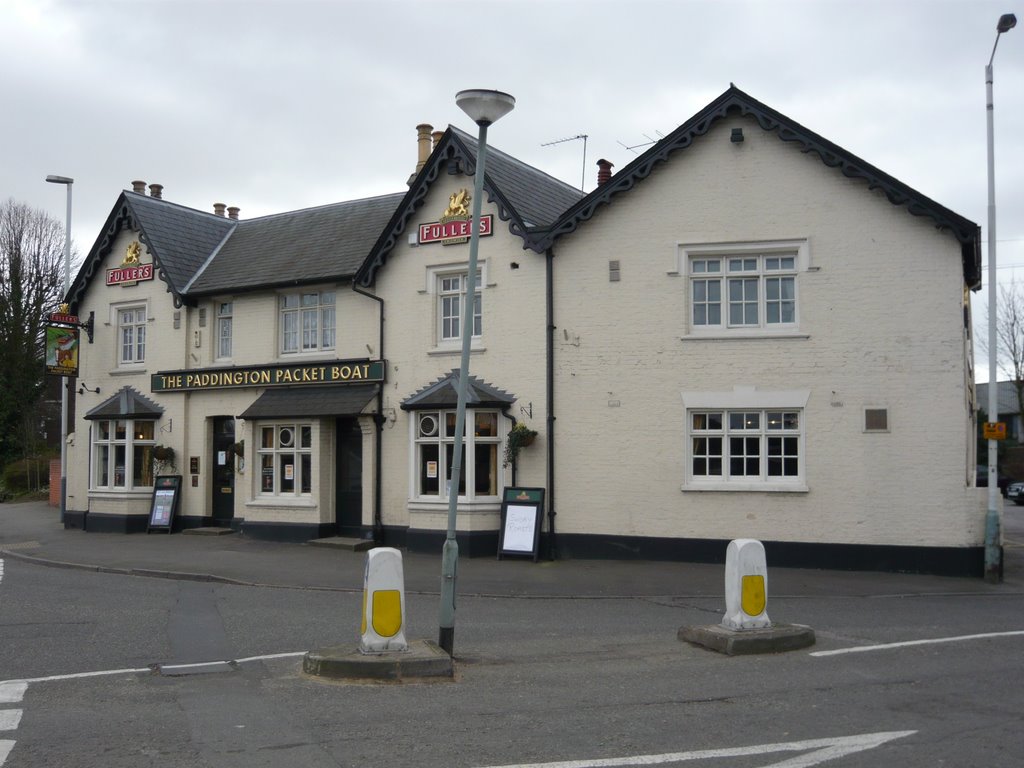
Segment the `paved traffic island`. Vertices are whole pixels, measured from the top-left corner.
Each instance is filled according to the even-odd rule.
[[[365,653],[352,645],[340,645],[307,652],[303,660],[303,672],[311,676],[339,680],[390,681],[394,682],[454,678],[454,665],[451,657],[435,643],[427,640],[413,640],[408,643],[408,649],[404,651],[389,651],[381,653]]]
[[[728,655],[765,654],[786,652],[812,646],[815,642],[815,632],[810,626],[800,625],[775,624],[767,628],[745,629],[735,630],[720,625],[681,627],[677,634],[679,640]]]

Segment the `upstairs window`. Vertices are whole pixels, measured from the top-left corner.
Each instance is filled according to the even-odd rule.
[[[767,329],[796,326],[797,320],[796,286],[797,258],[795,253],[714,257],[691,257],[689,266],[691,306],[691,322],[694,329],[729,328]]]
[[[462,326],[469,284],[468,271],[456,274],[444,274],[438,276],[438,294],[439,300],[438,313],[440,326],[438,338],[442,342],[454,342],[462,339]],[[482,298],[480,272],[476,274],[473,314],[472,338],[479,338],[482,334]]]
[[[232,357],[233,306],[233,302],[221,302],[217,304],[217,359],[228,359]]]
[[[117,335],[119,347],[118,358],[120,365],[127,365],[145,362],[147,310],[145,305],[132,307],[122,307],[117,310]]]
[[[306,292],[282,295],[279,300],[281,337],[281,354],[310,353],[335,349],[336,333],[335,291],[321,291],[319,292]]]

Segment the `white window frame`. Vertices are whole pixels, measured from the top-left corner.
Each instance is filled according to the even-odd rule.
[[[770,491],[806,492],[807,455],[806,448],[808,390],[776,391],[761,391],[747,387],[737,387],[731,392],[683,392],[684,438],[684,470],[683,491]],[[796,475],[770,475],[770,460],[782,458],[784,464],[795,457],[797,468]],[[699,460],[703,454],[720,460],[720,474],[701,470]],[[697,417],[708,414],[720,414],[719,422],[701,426]],[[741,459],[743,455],[758,456],[755,474],[753,461],[735,467],[732,459]],[[782,414],[791,415],[797,422],[795,426],[788,420],[774,423]],[[709,450],[712,439],[720,441]],[[735,418],[748,413],[749,419]]]
[[[147,340],[147,330],[149,319],[147,303],[132,303],[112,306],[116,331],[116,347],[115,358],[120,368],[141,366],[145,364],[145,359]]]
[[[312,497],[315,477],[313,448],[316,438],[314,425],[310,422],[275,421],[258,423],[255,428],[257,447],[256,453],[257,497],[261,499],[299,499]]]
[[[337,339],[337,291],[333,288],[316,289],[308,288],[304,290],[278,294],[279,351],[282,356],[313,354],[335,350]]]
[[[410,443],[412,458],[410,462],[410,500],[416,502],[448,502],[448,488],[451,472],[447,447],[451,446],[452,459],[455,438],[454,427],[456,410],[424,410],[413,412],[410,419]],[[459,503],[492,502],[499,500],[504,481],[503,452],[503,436],[510,430],[510,421],[497,409],[467,409],[464,441],[464,457],[461,479],[468,493],[458,495]],[[493,469],[493,493],[477,492],[476,457],[478,447],[487,447]],[[478,434],[477,415],[484,416],[483,425],[493,417],[494,434]],[[429,479],[426,462],[436,462],[433,472],[434,477]],[[436,493],[423,486],[437,485]]]
[[[230,360],[233,355],[233,300],[217,301],[215,305],[216,313],[216,360]]]
[[[156,444],[155,419],[117,419],[96,419],[91,433],[92,470],[90,474],[90,491],[130,492],[141,489],[152,490],[154,473],[152,449]],[[141,462],[138,472],[142,481],[139,485],[135,485],[136,467]]]
[[[713,337],[717,338],[799,336],[800,332],[801,303],[800,298],[800,275],[809,270],[809,253],[806,239],[749,243],[696,244],[678,246],[678,270],[668,274],[686,276],[685,324],[687,337]],[[780,285],[792,285],[792,296],[768,298],[769,284]],[[792,318],[782,319],[781,303],[792,304]],[[773,304],[780,305],[778,321],[769,318],[769,307]],[[742,316],[738,317],[733,310],[738,310]]]
[[[463,316],[462,309],[465,305],[468,269],[468,263],[433,265],[426,268],[426,279],[423,293],[434,297],[435,326],[434,331],[434,353],[441,354],[456,352],[461,349]],[[480,260],[478,264],[478,283],[474,303],[474,332],[471,338],[471,348],[476,351],[482,351],[484,334],[483,315],[484,291],[493,286],[488,281],[487,261]],[[446,332],[446,300],[456,296],[459,300],[459,312],[454,326],[455,336],[450,333],[451,325]],[[445,281],[453,278],[459,278],[458,291],[446,290]]]

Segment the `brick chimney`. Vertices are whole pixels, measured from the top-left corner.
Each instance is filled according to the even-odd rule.
[[[133,192],[141,194],[145,194],[146,188],[146,182],[142,180],[135,180],[131,182]]]
[[[222,217],[226,216],[225,215],[226,204],[222,203],[214,203],[213,206],[215,215]]]
[[[605,159],[599,159],[596,163],[598,167],[597,182],[599,186],[604,184],[610,180],[612,173],[613,164]]]
[[[154,183],[149,185],[150,193],[150,197],[158,199],[162,199],[162,195],[163,185]]]
[[[239,218],[240,207],[235,206],[231,206],[227,208],[228,217],[231,219],[236,220],[240,219]]]

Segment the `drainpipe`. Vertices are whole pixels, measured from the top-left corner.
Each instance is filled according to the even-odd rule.
[[[553,320],[554,307],[553,290],[553,247],[546,250],[546,312],[547,336],[546,363],[548,464],[547,471],[548,509],[550,545],[550,560],[557,560],[557,542],[555,530],[555,444],[554,385],[554,334],[556,329]]]
[[[383,428],[385,420],[383,411],[384,403],[384,381],[378,383],[377,404],[377,412],[374,418],[377,429],[377,437],[375,449],[375,475],[373,536],[374,544],[383,545],[382,500],[382,450]],[[380,297],[360,289],[354,282],[352,290],[379,303],[379,328],[378,359],[384,362],[384,300]]]

